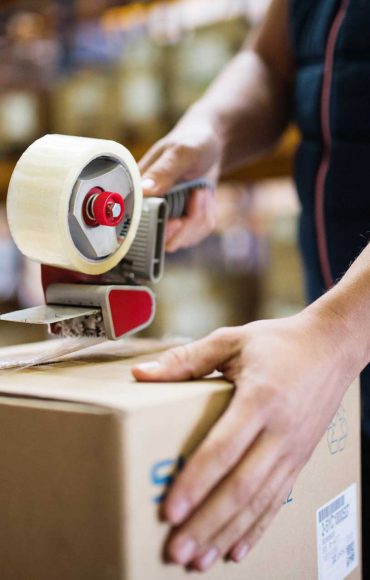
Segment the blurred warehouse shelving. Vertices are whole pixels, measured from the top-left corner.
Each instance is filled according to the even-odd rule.
[[[254,2],[242,0],[212,2],[208,0],[183,0],[164,2],[123,3],[106,0],[83,1],[75,0],[42,2],[38,0],[7,0],[0,8],[0,196],[4,198],[9,178],[19,154],[30,141],[47,132],[60,132],[113,138],[127,144],[137,158],[158,138],[171,128],[181,114],[203,91],[212,79],[242,43],[253,19],[259,18]],[[289,173],[290,150],[285,147],[273,158],[268,173]],[[260,0],[260,13],[266,3]]]
[[[111,0],[2,0],[0,8],[0,200],[5,200],[9,179],[18,158],[28,144],[41,135],[51,132],[109,138],[121,142],[129,148],[137,159],[159,138],[167,132],[190,104],[198,98],[224,65],[240,47],[253,26],[261,20],[270,0],[181,0],[130,2]],[[291,176],[293,153],[299,138],[293,127],[274,151],[261,160],[228,177],[218,194],[221,201],[227,195],[234,200],[235,219],[240,218],[239,205],[244,203],[248,217],[236,227],[219,227],[218,234],[194,251],[184,252],[169,259],[165,278],[159,290],[162,314],[153,330],[158,333],[179,332],[186,319],[193,320],[193,334],[201,334],[219,324],[235,324],[252,319],[261,314],[274,315],[301,307],[302,299],[298,260],[294,249],[297,209],[292,200],[294,195],[291,186],[275,179]],[[265,188],[274,190],[274,197],[290,200],[282,214],[276,211],[272,219],[290,234],[284,241],[270,225],[270,202],[263,205],[249,201],[259,198],[259,182],[270,179]],[[15,252],[14,267],[28,272],[18,277],[21,281],[13,295],[24,304],[32,304],[40,293],[34,274]],[[199,323],[196,328],[189,304],[182,309],[189,317],[176,313],[176,280],[182,279],[184,263],[191,266],[192,282],[188,280],[189,298],[192,293]],[[295,294],[277,288],[274,268],[269,268],[270,258],[282,244],[284,268],[296,273]],[[11,284],[10,275],[2,277],[4,288]],[[205,266],[214,260],[213,277]]]

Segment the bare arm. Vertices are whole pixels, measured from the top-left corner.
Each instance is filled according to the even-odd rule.
[[[288,31],[288,0],[273,0],[268,16],[250,45],[245,47],[230,63],[200,100],[192,106],[169,134],[154,145],[141,161],[140,166],[143,176],[144,195],[163,195],[176,182],[205,175],[216,181],[221,171],[225,171],[258,155],[273,145],[287,124],[290,114],[291,88],[293,73],[293,64]],[[190,200],[186,217],[180,220],[172,220],[167,231],[167,250],[172,251],[195,244],[211,232],[215,222],[215,209],[212,191],[195,191]]]
[[[289,35],[288,0],[274,0],[265,20],[253,39],[231,62],[210,87],[201,100],[196,103],[185,118],[185,122],[193,116],[207,116],[221,138],[223,152],[223,170],[227,170],[251,157],[258,156],[275,143],[288,123],[291,111],[291,90],[294,71],[293,58]]]

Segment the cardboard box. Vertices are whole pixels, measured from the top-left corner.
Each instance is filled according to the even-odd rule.
[[[17,372],[2,371],[0,385],[0,515],[0,580],[180,580],[189,577],[184,570],[161,563],[161,552],[168,528],[157,520],[157,511],[167,482],[221,414],[232,397],[232,386],[220,379],[210,379],[184,384],[135,384],[129,375],[132,361],[112,353],[106,346],[89,357],[48,367]],[[359,399],[358,384],[353,384],[327,432],[269,530],[243,564],[220,563],[204,577],[210,580],[287,580],[308,579],[337,580],[347,577],[360,580],[360,526]],[[24,359],[24,351],[19,348],[12,352]],[[33,347],[34,352],[46,349],[45,345]],[[130,353],[130,348],[121,346],[121,352]],[[0,358],[11,351],[2,348]]]

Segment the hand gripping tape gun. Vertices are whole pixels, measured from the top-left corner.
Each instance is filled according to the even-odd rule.
[[[184,216],[189,192],[194,189],[212,187],[205,179],[178,184],[163,198],[143,198],[140,173],[132,156],[125,147],[112,141],[57,135],[47,135],[32,144],[18,161],[10,182],[7,201],[7,212],[10,231],[17,246],[25,256],[40,263],[45,305],[6,314],[0,317],[3,320],[35,324],[48,324],[52,335],[104,337],[114,340],[143,329],[151,323],[155,310],[155,298],[152,290],[142,284],[160,281],[163,272],[164,258],[164,240],[166,219]]]

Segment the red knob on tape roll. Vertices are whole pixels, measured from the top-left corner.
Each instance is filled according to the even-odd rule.
[[[119,224],[123,217],[125,212],[125,201],[119,193],[104,191],[97,187],[92,189],[87,195],[84,201],[83,208],[83,215],[86,224],[93,227],[98,225],[111,227],[115,227]]]

